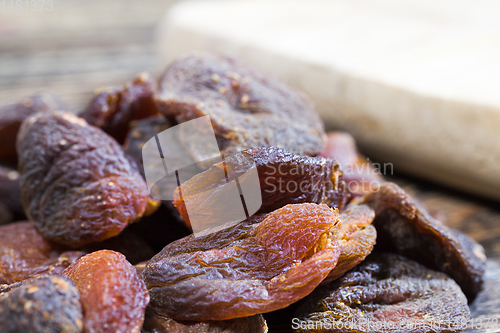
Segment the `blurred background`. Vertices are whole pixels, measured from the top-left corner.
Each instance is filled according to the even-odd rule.
[[[157,78],[165,66],[180,54],[194,50],[213,50],[237,57],[275,74],[309,94],[329,129],[345,130],[354,135],[361,150],[374,160],[393,163],[396,170],[483,198],[499,201],[500,197],[500,22],[500,3],[496,1],[366,0],[200,0],[196,1],[148,0],[141,1],[123,0],[45,0],[21,1],[0,1],[0,105],[40,91],[50,91],[59,96],[68,111],[81,112],[96,88],[123,84],[139,72],[150,71]]]
[[[109,85],[121,85],[141,71],[150,71],[158,74],[157,61],[155,57],[155,28],[163,14],[174,1],[170,0],[108,0],[104,1],[92,0],[53,0],[53,10],[49,11],[48,2],[42,10],[40,0],[36,11],[27,10],[24,0],[22,10],[16,11],[15,4],[13,10],[8,7],[11,0],[7,0],[5,10],[0,2],[0,105],[38,91],[51,91],[60,97],[66,107],[71,111],[77,112],[83,109],[97,87]]]

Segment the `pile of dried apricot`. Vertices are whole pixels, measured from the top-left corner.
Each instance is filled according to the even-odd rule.
[[[373,165],[358,153],[353,138],[342,132],[327,133],[309,98],[276,78],[229,57],[208,53],[192,53],[174,61],[157,82],[144,72],[122,87],[101,88],[80,116],[66,112],[54,95],[36,95],[0,108],[0,182],[0,332],[91,332],[118,333],[200,332],[268,333],[267,320],[283,317],[288,332],[461,332],[470,315],[468,305],[482,289],[486,258],[482,247],[468,236],[450,228],[429,214],[426,208],[397,185],[374,173]],[[198,173],[181,183],[177,170],[170,170],[167,159],[170,147],[161,146],[157,135],[188,121],[208,115],[221,156],[207,164],[204,144],[194,145],[185,131],[173,132],[185,155],[198,164],[187,166]],[[173,174],[172,202],[154,200],[144,164],[148,162],[141,150],[149,140],[157,141],[160,170]],[[231,205],[220,200],[228,184],[236,184],[246,216],[214,227],[218,205]],[[259,208],[249,213],[245,201],[245,175],[254,170],[262,201]],[[194,212],[205,215],[206,230],[195,233],[189,217]]]

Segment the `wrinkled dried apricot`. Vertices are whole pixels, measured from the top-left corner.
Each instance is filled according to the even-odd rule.
[[[46,112],[32,116],[23,123],[18,137],[17,146],[19,154],[19,168],[21,175],[21,191],[26,213],[45,237],[66,245],[76,247],[86,243],[99,241],[115,236],[129,224],[140,218],[146,211],[151,203],[147,186],[141,175],[129,162],[117,142],[99,129],[89,125],[81,118],[66,112]]]
[[[83,326],[82,308],[78,292],[74,285],[68,277],[64,276],[51,275],[37,278],[20,284],[9,291],[4,293],[0,293],[0,331],[3,333],[19,333],[23,332],[36,333],[55,333],[59,332],[72,333],[81,333]]]
[[[317,155],[322,151],[324,140],[324,129],[323,124],[315,110],[313,104],[308,97],[272,76],[234,59],[220,55],[198,52],[178,58],[167,68],[160,80],[159,93],[157,99],[160,110],[174,124],[182,123],[199,117],[209,115],[222,153],[229,153],[260,146],[277,146],[298,154]],[[195,147],[189,151],[195,160],[202,160],[203,151],[197,151]]]
[[[0,284],[9,284],[24,280],[38,275],[51,273],[58,274],[86,253],[78,251],[66,251],[60,246],[47,240],[39,233],[31,222],[17,222],[0,227]]]
[[[468,237],[457,237],[455,232],[430,215],[424,208],[416,203],[407,193],[394,183],[385,183],[375,192],[367,194],[362,201],[375,211],[376,216],[373,223],[377,230],[378,243],[382,250],[395,251],[432,268],[443,272],[455,279],[469,299],[473,299],[482,288],[486,260],[483,247]]]
[[[79,292],[83,309],[84,325],[84,332],[117,333],[139,333],[142,326],[146,307],[149,301],[149,297],[143,281],[138,276],[136,270],[126,259],[122,254],[108,250],[102,250],[86,255],[65,270],[62,274],[66,275],[72,280]]]
[[[0,162],[5,163],[13,164],[17,163],[17,155],[16,148],[14,144],[20,127],[22,122],[30,116],[39,112],[54,111],[61,110],[61,104],[57,97],[48,93],[45,93],[27,97],[26,97],[17,102],[0,107]]]
[[[370,192],[381,184],[385,182],[380,171],[375,168],[367,159],[358,152],[354,138],[349,134],[345,132],[328,132],[327,137],[326,144],[321,156],[332,159],[339,163],[340,167],[343,172],[343,176],[350,193],[354,196],[361,196]]]
[[[271,213],[259,224],[241,223],[226,229],[198,237],[191,235],[168,245],[158,254],[149,261],[142,273],[151,296],[151,308],[160,314],[179,320],[223,320],[249,316],[286,307],[310,293],[328,274],[335,267],[339,254],[338,245],[327,237],[328,231],[338,223],[338,212],[325,205],[308,203],[285,206]]]
[[[311,295],[304,299],[297,312],[298,321],[294,323],[295,332],[375,332],[380,333],[389,332],[393,333],[422,332],[459,332],[465,327],[469,319],[470,314],[466,298],[457,284],[445,274],[433,271],[411,260],[395,254],[385,253],[371,255],[362,263],[333,283],[315,290]]]
[[[80,116],[84,119],[91,125],[99,127],[122,144],[126,137],[130,127],[130,122],[136,120],[160,114],[153,98],[156,87],[155,82],[149,73],[144,72],[139,74],[122,88],[112,87],[103,88],[97,91],[95,96]]]
[[[238,154],[230,155],[204,172],[193,177],[181,186],[182,194],[181,198],[178,188],[174,193],[174,202],[184,221],[189,222],[189,217],[185,205],[185,201],[189,201],[192,208],[191,212],[196,213],[197,206],[201,210],[207,207],[213,207],[219,198],[217,188],[222,188],[229,182],[241,177],[255,166],[258,173],[262,198],[262,204],[257,213],[269,213],[287,204],[308,203],[323,203],[341,209],[345,204],[349,196],[338,164],[330,159],[297,155],[275,147],[262,147],[246,150]],[[213,191],[210,196],[198,195],[209,190]],[[206,223],[210,226],[210,216],[207,216]]]
[[[146,311],[145,321],[142,329],[142,333],[228,333],[267,333],[268,329],[265,321],[262,315],[258,315],[221,321],[206,321],[202,322],[190,321],[178,321],[158,314],[148,307]]]
[[[154,116],[148,118],[131,122],[131,127],[124,144],[125,151],[136,161],[140,168],[143,175],[144,175],[142,150],[146,142],[157,134],[171,127],[168,121],[164,116]]]
[[[339,240],[340,252],[338,263],[322,284],[327,284],[343,275],[346,272],[357,265],[367,257],[372,251],[376,241],[376,232],[375,227],[371,224],[375,216],[374,211],[365,205],[353,205],[349,207],[339,215],[339,225],[330,231],[329,237]]]

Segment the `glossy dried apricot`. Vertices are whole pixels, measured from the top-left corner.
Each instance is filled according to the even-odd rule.
[[[123,143],[130,128],[130,124],[132,121],[158,115],[159,112],[153,97],[156,87],[155,82],[149,73],[144,72],[139,74],[130,82],[126,84],[123,88],[111,87],[104,88],[97,90],[95,95],[87,107],[80,115],[85,120],[91,125],[99,127],[116,139],[119,143]]]
[[[381,249],[399,253],[437,270],[444,272],[457,281],[469,299],[472,300],[482,288],[483,284],[486,258],[482,246],[470,238],[459,236],[440,221],[434,218],[402,189],[394,183],[385,183],[375,192],[368,194],[364,197],[363,202],[374,210],[376,215],[373,223],[377,230],[378,244]]]
[[[99,129],[89,125],[81,118],[66,112],[46,112],[32,116],[23,123],[17,141],[17,147],[19,154],[19,168],[21,175],[21,189],[23,201],[28,217],[35,222],[38,229],[47,238],[60,243],[75,247],[91,242],[99,241],[115,236],[129,224],[137,220],[145,214],[151,202],[147,186],[137,169],[131,165],[118,143]]]
[[[67,251],[62,247],[45,239],[36,229],[34,225],[30,222],[17,222],[0,227],[0,284],[9,284],[24,280],[42,274],[58,274],[86,253],[77,251]]]
[[[365,261],[329,285],[316,289],[311,295],[304,299],[297,311],[297,319],[292,326],[296,332],[373,332],[382,333],[459,332],[465,327],[469,319],[470,314],[466,298],[457,284],[445,274],[431,270],[407,258],[391,253],[371,254]]]
[[[341,209],[345,204],[349,196],[338,164],[330,159],[297,155],[275,147],[263,147],[245,150],[239,154],[230,155],[204,172],[193,177],[181,186],[182,194],[181,198],[178,188],[174,193],[174,202],[185,222],[190,221],[184,201],[189,201],[192,208],[191,212],[196,212],[197,206],[201,210],[214,205],[217,200],[218,188],[222,188],[229,182],[241,177],[255,166],[258,173],[262,198],[262,204],[257,214],[271,212],[288,204],[307,203],[323,203]],[[213,191],[210,196],[198,195],[209,190]],[[211,217],[207,216],[207,225]]]
[[[371,224],[375,216],[375,212],[366,205],[351,205],[339,215],[340,224],[336,227],[331,229],[329,236],[338,240],[340,248],[340,254],[338,263],[322,284],[327,284],[343,275],[347,271],[356,266],[366,258],[371,253],[376,242],[376,228]]]
[[[259,224],[241,223],[226,229],[198,237],[191,235],[168,245],[158,254],[149,261],[142,273],[151,296],[151,308],[158,313],[179,320],[223,320],[249,316],[283,308],[309,294],[328,274],[335,267],[339,254],[339,246],[326,237],[329,230],[337,224],[339,212],[324,205],[308,203],[285,206],[271,213]]]
[[[148,307],[146,311],[145,321],[142,329],[142,333],[228,333],[267,333],[268,329],[265,321],[261,314],[253,316],[221,321],[206,321],[202,322],[190,321],[178,321],[158,314]]]
[[[83,326],[82,308],[78,291],[68,277],[64,276],[51,275],[37,278],[18,285],[3,294],[0,290],[0,331],[3,333],[19,333],[23,332],[36,333],[81,333]]]
[[[367,159],[358,152],[354,138],[349,134],[345,132],[328,132],[327,137],[326,144],[321,156],[331,159],[339,163],[340,167],[343,172],[343,176],[350,193],[354,196],[361,196],[370,192],[381,184],[385,182],[379,170],[372,165]]]
[[[117,333],[136,333],[140,332],[144,319],[145,309],[149,301],[149,297],[143,281],[139,277],[136,270],[125,258],[122,254],[108,250],[102,250],[86,255],[65,270],[62,274],[66,275],[72,280],[79,292],[83,308],[84,324],[84,332]]]
[[[322,151],[324,142],[324,127],[310,99],[302,93],[292,88],[273,76],[229,57],[205,52],[197,52],[180,57],[171,64],[160,79],[159,92],[157,99],[160,110],[174,124],[182,123],[206,115],[210,117],[218,143],[222,153],[228,153],[261,146],[277,146],[298,154],[317,155]],[[195,160],[203,160],[203,151],[197,151],[195,147],[189,151]]]

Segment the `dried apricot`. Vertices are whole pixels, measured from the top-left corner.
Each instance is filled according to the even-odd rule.
[[[338,223],[338,212],[325,205],[307,203],[286,206],[271,213],[260,223],[255,224],[241,223],[226,229],[198,237],[191,235],[168,245],[158,254],[149,261],[142,273],[151,296],[151,308],[158,313],[179,320],[223,320],[249,316],[283,308],[309,294],[328,274],[335,267],[339,254],[339,247],[327,237],[328,231]]]
[[[468,322],[470,314],[466,298],[458,285],[445,274],[433,271],[413,261],[392,253],[371,254],[365,261],[329,285],[316,289],[311,295],[304,299],[297,312],[297,320],[291,325],[295,332],[375,332],[380,333],[389,332],[393,333],[424,332],[460,332]]]
[[[146,142],[157,134],[169,128],[170,125],[166,118],[162,116],[155,116],[131,122],[131,128],[125,141],[124,146],[125,150],[137,163],[143,175],[144,175],[142,150]]]
[[[207,207],[215,207],[215,203],[220,200],[218,188],[222,189],[227,183],[243,176],[256,166],[258,174],[262,199],[262,204],[257,213],[268,213],[288,204],[307,203],[323,203],[341,209],[345,204],[349,196],[338,164],[330,159],[297,155],[275,147],[263,147],[245,150],[239,154],[230,155],[204,172],[193,177],[181,185],[182,197],[178,188],[174,193],[174,202],[184,221],[188,222],[189,218],[186,207],[184,202],[189,202],[192,213],[196,213],[197,209],[203,210]],[[217,216],[207,216],[205,224],[210,225],[212,217],[217,218]],[[208,196],[199,194],[209,191],[213,192]]]
[[[26,97],[17,102],[0,107],[0,161],[3,163],[13,164],[17,163],[17,155],[16,148],[14,144],[20,127],[23,121],[30,116],[39,112],[52,111],[61,110],[61,104],[57,97],[48,93],[40,94]]]
[[[76,247],[91,242],[99,241],[115,236],[129,224],[137,220],[145,213],[152,203],[147,186],[141,175],[130,163],[118,143],[99,129],[89,125],[81,118],[66,112],[46,112],[32,116],[23,123],[18,137],[17,146],[19,154],[19,168],[21,175],[21,192],[27,216],[34,222],[41,233],[47,238],[69,246]]]
[[[425,209],[394,183],[385,183],[373,193],[367,194],[362,201],[375,211],[376,216],[373,223],[377,230],[378,244],[383,250],[394,251],[417,261],[434,269],[444,272],[457,281],[469,299],[472,300],[482,288],[485,269],[486,258],[482,246],[470,238],[463,236],[457,236],[457,232],[453,231],[438,220],[432,217]]]
[[[356,266],[368,256],[372,251],[376,241],[376,232],[375,227],[371,224],[375,216],[374,211],[365,205],[351,205],[339,215],[339,226],[331,229],[329,237],[339,240],[340,252],[338,263],[322,284],[327,284],[343,275],[347,271]]]
[[[221,321],[206,321],[202,322],[190,321],[178,321],[158,314],[148,307],[146,311],[145,321],[142,329],[142,333],[220,333],[267,333],[268,329],[265,321],[261,314],[253,316]]]
[[[122,88],[112,87],[103,88],[97,91],[95,96],[84,111],[80,116],[84,119],[91,125],[99,127],[122,144],[126,137],[130,127],[130,122],[136,120],[160,114],[153,98],[156,87],[154,80],[149,73],[144,72],[139,74]]]
[[[344,179],[350,192],[353,196],[361,196],[370,192],[381,184],[385,182],[380,171],[376,168],[363,156],[358,152],[354,138],[349,134],[345,132],[328,132],[327,137],[326,144],[321,156],[332,159],[339,163],[340,167],[343,172]]]
[[[0,283],[9,284],[24,280],[42,274],[58,274],[86,253],[78,251],[67,251],[62,247],[45,239],[36,229],[31,222],[17,222],[0,227]]]
[[[70,333],[81,333],[83,326],[82,307],[80,301],[79,293],[70,279],[65,276],[50,275],[41,277],[22,283],[8,291],[4,293],[0,293],[0,331],[3,333],[18,333],[22,332],[39,333],[57,333],[61,332]]]
[[[108,250],[103,250],[86,255],[65,270],[63,274],[68,276],[72,280],[79,292],[83,309],[84,325],[84,332],[117,333],[136,333],[140,332],[144,319],[145,309],[149,301],[149,297],[143,281],[138,276],[136,270],[125,258],[122,254]]]
[[[298,154],[317,155],[322,151],[324,142],[324,127],[309,98],[302,93],[292,88],[275,77],[229,57],[215,54],[198,52],[187,55],[177,59],[168,67],[160,80],[159,92],[157,99],[160,110],[174,124],[182,123],[199,117],[209,115],[222,153],[229,153],[260,146],[277,146]],[[203,153],[195,148],[190,151],[195,160],[201,161]]]

